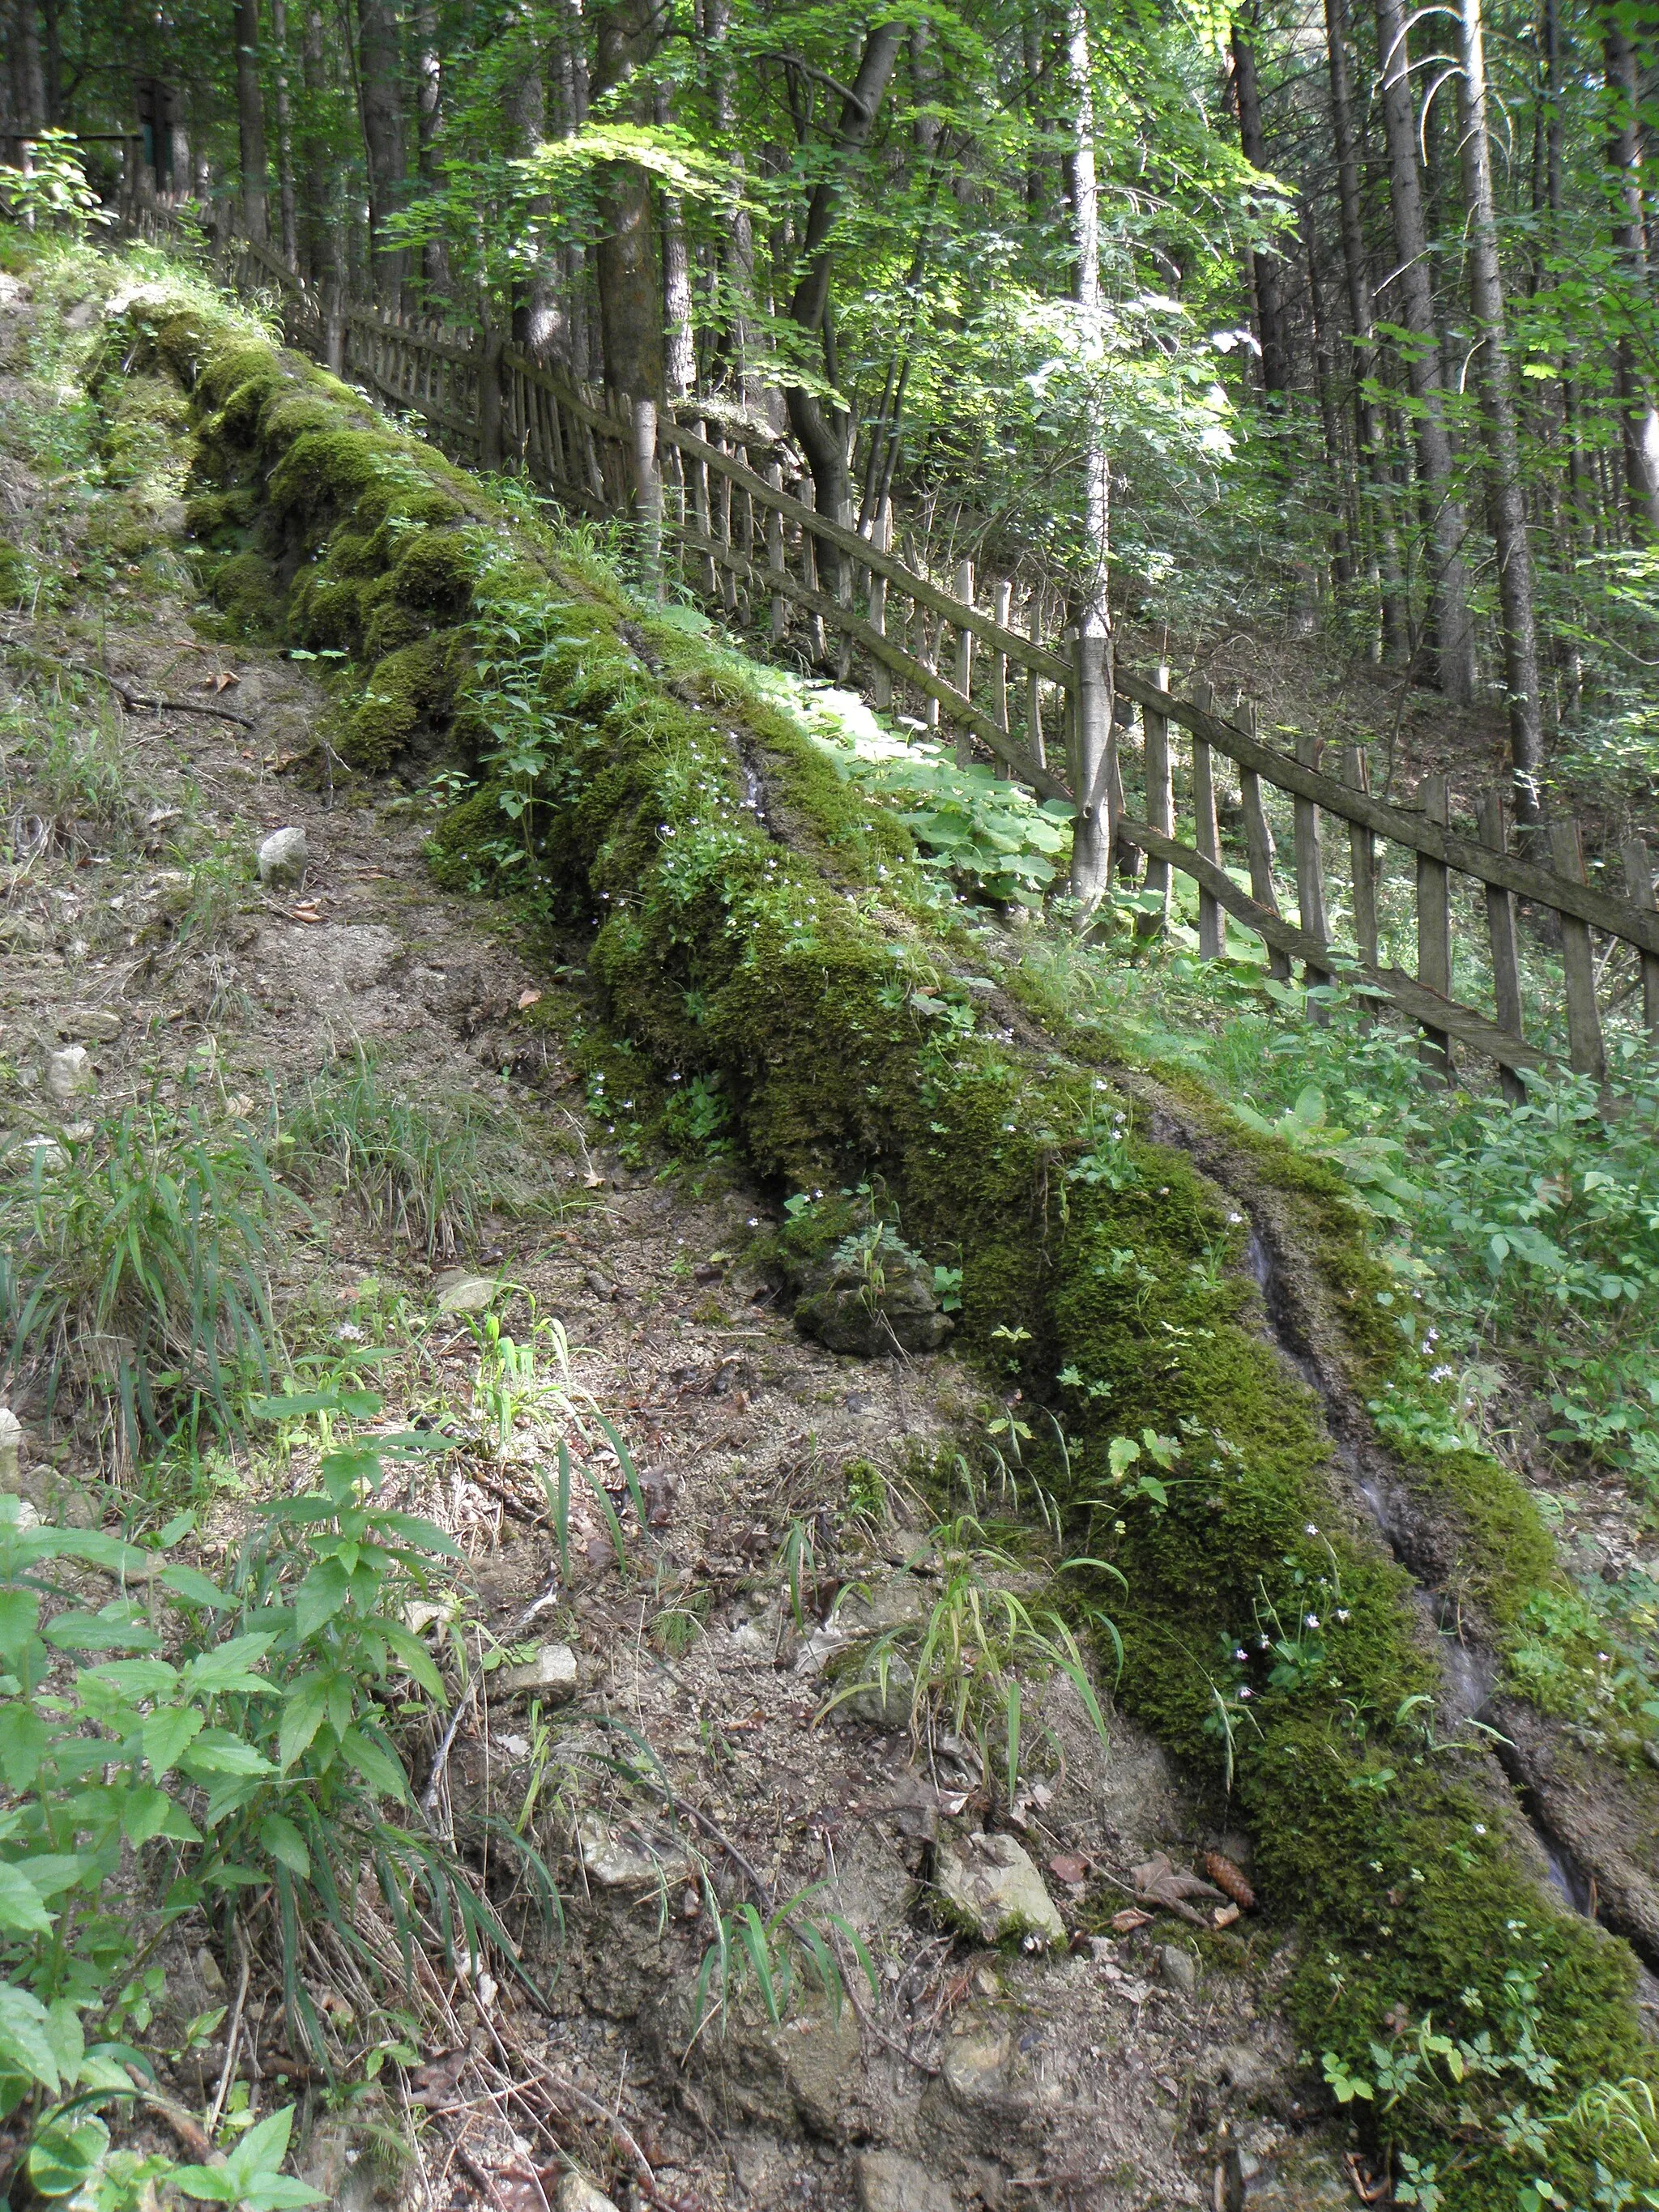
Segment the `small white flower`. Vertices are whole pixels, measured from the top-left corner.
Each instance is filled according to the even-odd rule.
[[[345,1322],[338,1326],[336,1333],[338,1339],[349,1342],[359,1342],[363,1340],[364,1332],[362,1328],[352,1322]]]
[[[1473,1827],[1473,1832],[1478,1836],[1484,1836],[1486,1832],[1485,1823],[1476,1822]]]
[[[1265,1632],[1258,1636],[1258,1650],[1266,1650],[1270,1648],[1270,1638]]]
[[[1352,1618],[1347,1608],[1338,1608],[1335,1614],[1335,1618],[1339,1623],[1345,1624]]]
[[[1310,1523],[1306,1524],[1305,1532],[1309,1536],[1317,1536],[1319,1533],[1316,1524]]]
[[[1455,1379],[1455,1370],[1449,1364],[1443,1364],[1431,1370],[1428,1377],[1430,1382],[1439,1382]]]
[[[1304,1616],[1304,1625],[1310,1629],[1316,1629],[1320,1626],[1319,1618],[1315,1614],[1310,1613]]]
[[[1237,1225],[1242,1223],[1243,1217],[1239,1212],[1229,1212],[1226,1218],[1229,1224],[1232,1225]]]
[[[1246,1662],[1248,1655],[1244,1649],[1241,1647],[1235,1650],[1232,1656],[1235,1662]]]
[[[748,1220],[748,1225],[753,1227],[758,1225],[758,1217],[750,1217]]]
[[[1238,1695],[1241,1699],[1249,1699],[1253,1693],[1249,1686],[1246,1686],[1241,1687],[1238,1692]]]

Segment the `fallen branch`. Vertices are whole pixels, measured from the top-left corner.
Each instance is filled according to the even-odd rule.
[[[254,718],[215,704],[190,702],[137,692],[97,665],[50,653],[39,647],[14,639],[7,641],[15,648],[50,665],[96,678],[109,686],[128,710],[182,713],[222,720],[252,731],[256,726]]]

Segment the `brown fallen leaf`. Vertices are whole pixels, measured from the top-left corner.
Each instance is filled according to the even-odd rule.
[[[1090,1863],[1085,1857],[1073,1854],[1063,1854],[1050,1857],[1048,1869],[1059,1881],[1071,1887],[1081,1885],[1086,1879]]]
[[[1235,1903],[1230,1903],[1226,1905],[1215,1908],[1212,1916],[1213,1925],[1218,1929],[1227,1927],[1237,1921],[1240,1917],[1240,1907]]]
[[[1202,1863],[1205,1870],[1213,1882],[1243,1911],[1252,1910],[1255,1902],[1255,1893],[1249,1881],[1236,1863],[1219,1851],[1211,1850],[1204,1854]]]
[[[522,991],[518,999],[517,1004],[519,1011],[526,1011],[540,1001],[543,994],[539,989],[531,987]]]
[[[1110,1924],[1115,1933],[1124,1934],[1132,1932],[1150,1923],[1153,1916],[1146,1911],[1133,1908],[1125,1908],[1113,1917]]]
[[[1202,1917],[1184,1901],[1193,1896],[1219,1898],[1223,1893],[1199,1875],[1174,1867],[1165,1853],[1158,1852],[1148,1861],[1130,1869],[1137,1899],[1143,1904],[1152,1904],[1172,1911],[1195,1925],[1205,1925]]]

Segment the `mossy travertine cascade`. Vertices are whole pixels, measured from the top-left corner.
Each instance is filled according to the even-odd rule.
[[[1533,1878],[1486,1765],[1434,1743],[1435,1657],[1410,1589],[1335,1477],[1319,1405],[1270,1340],[1243,1258],[1249,1222],[1180,1145],[1154,1140],[1151,1086],[1113,1073],[1079,1038],[1036,1027],[1006,988],[970,970],[983,952],[924,899],[902,829],[863,811],[811,742],[745,684],[738,660],[622,598],[602,570],[371,413],[354,392],[233,325],[152,303],[135,308],[106,368],[167,368],[190,394],[200,453],[190,517],[222,605],[307,649],[345,654],[367,672],[336,743],[364,771],[458,751],[483,778],[441,827],[434,865],[450,886],[537,897],[593,934],[589,961],[615,1028],[663,1073],[715,1079],[750,1161],[785,1189],[812,1193],[871,1184],[911,1244],[962,1271],[960,1340],[1009,1392],[1022,1388],[1036,1449],[1054,1413],[1069,1451],[1048,1467],[1125,1648],[1121,1693],[1222,1797],[1224,1778],[1255,1838],[1260,1889],[1271,1911],[1306,1929],[1292,2010],[1308,2050],[1363,2068],[1426,2018],[1451,2036],[1532,2037],[1557,2063],[1551,2087],[1520,2093],[1558,2110],[1595,2081],[1651,2070],[1630,2002],[1634,1965],[1626,1947],[1557,1907]],[[1376,1301],[1385,1287],[1331,1175],[1255,1139],[1252,1171],[1281,1192],[1303,1237],[1301,1262],[1329,1279],[1355,1377],[1382,1371],[1395,1342]],[[1529,2168],[1487,2129],[1448,2118],[1448,2136],[1419,2135],[1455,2203],[1511,2204]],[[501,661],[511,630],[518,699],[535,709],[543,750],[506,788],[478,704],[477,653]],[[1480,1462],[1460,1478],[1476,1548],[1494,1530],[1540,1561],[1548,1549],[1523,1492]],[[1171,1441],[1156,1489],[1110,1446],[1147,1431]],[[1517,2094],[1474,2081],[1462,2094],[1481,2117]],[[1494,1618],[1502,1616],[1504,1566],[1485,1562]],[[1213,1100],[1188,1099],[1193,1115],[1224,1121]]]

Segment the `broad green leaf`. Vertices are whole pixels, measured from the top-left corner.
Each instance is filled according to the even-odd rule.
[[[301,1638],[308,1638],[344,1606],[350,1591],[350,1577],[337,1559],[329,1559],[318,1561],[309,1571],[301,1586],[296,1601],[296,1624]]]
[[[187,1602],[216,1610],[226,1609],[233,1601],[218,1586],[198,1571],[182,1563],[166,1568],[158,1578],[164,1588]]]
[[[204,1725],[204,1716],[194,1708],[176,1705],[162,1708],[146,1719],[139,1737],[143,1753],[158,1779],[170,1770]]]
[[[94,2115],[86,2115],[74,2120],[60,2119],[47,2122],[36,2135],[27,2159],[29,2180],[35,2191],[46,2198],[67,2197],[83,2186],[94,2172],[110,2147],[109,2129]]]
[[[166,1698],[174,1692],[178,1680],[176,1670],[164,1659],[149,1657],[100,1663],[79,1671],[77,1686],[108,1689],[129,1703]]]
[[[159,1649],[161,1639],[155,1631],[142,1622],[112,1618],[107,1612],[95,1615],[69,1611],[54,1618],[41,1632],[46,1643],[67,1650],[153,1651]]]
[[[264,1846],[272,1857],[303,1880],[308,1878],[311,1871],[310,1856],[303,1838],[295,1825],[283,1814],[271,1813],[260,1820],[258,1832]]]
[[[373,1741],[363,1731],[355,1726],[345,1729],[341,1739],[341,1753],[350,1765],[380,1794],[401,1800],[408,1796],[408,1780],[402,1765],[386,1751]]]
[[[205,1778],[219,1775],[252,1776],[276,1771],[270,1760],[254,1747],[224,1730],[204,1729],[180,1758],[179,1766],[194,1778]]]
[[[188,1688],[197,1693],[222,1693],[230,1692],[273,1694],[276,1686],[266,1679],[249,1671],[265,1656],[275,1638],[272,1634],[258,1633],[240,1636],[191,1660],[184,1670]]]
[[[46,1723],[33,1706],[20,1701],[8,1701],[0,1706],[0,1774],[9,1789],[15,1793],[26,1790],[39,1771],[49,1740]]]
[[[325,1717],[329,1700],[329,1677],[315,1673],[301,1680],[288,1694],[279,1729],[278,1750],[280,1767],[285,1771],[309,1747]]]
[[[193,2199],[234,2204],[241,2193],[228,2168],[185,2166],[175,2169],[167,2178],[172,2185]]]
[[[40,1892],[16,1863],[0,1863],[0,1928],[16,1932],[49,1934],[54,1917],[46,1912]]]
[[[161,1832],[173,1802],[162,1790],[150,1785],[141,1785],[125,1791],[121,1808],[121,1825],[127,1839],[137,1848]]]
[[[286,2155],[292,2132],[295,2108],[291,2106],[271,2113],[244,2134],[228,2159],[227,2168],[240,2188],[259,2175],[277,2173]]]
[[[40,1597],[33,1592],[20,1589],[0,1589],[0,1656],[14,1668],[36,1632],[40,1607]]]
[[[8,2071],[21,2072],[56,2096],[60,2087],[60,2072],[48,2031],[48,2016],[45,2007],[30,1993],[11,1984],[0,1983],[0,2064]]]

